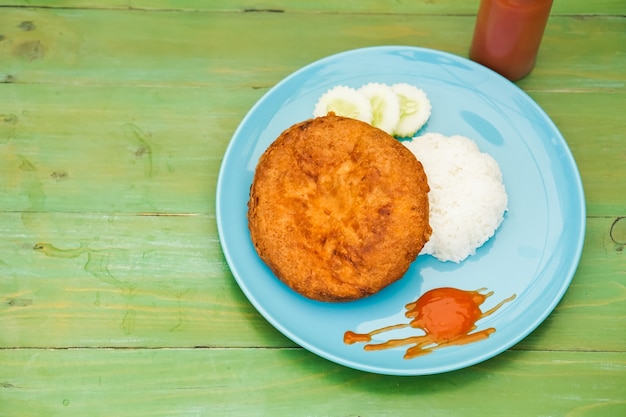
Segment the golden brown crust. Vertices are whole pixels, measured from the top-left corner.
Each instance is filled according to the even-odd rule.
[[[252,241],[259,255],[278,277],[295,291],[309,298],[322,301],[345,301],[358,299],[375,293],[403,276],[430,236],[431,230],[428,221],[428,184],[421,164],[406,147],[384,132],[363,122],[330,114],[326,116],[308,120],[288,128],[272,143],[259,160],[250,193],[248,220]]]

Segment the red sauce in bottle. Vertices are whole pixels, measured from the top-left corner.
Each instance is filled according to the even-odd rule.
[[[519,80],[528,74],[534,66],[541,41],[548,19],[553,0],[481,0],[476,23],[470,54],[471,59],[494,70],[512,81]]]
[[[472,291],[468,291],[447,287],[433,289],[425,293],[414,302],[407,304],[405,316],[411,319],[409,324],[402,323],[384,327],[367,333],[357,333],[350,331],[344,333],[344,343],[349,344],[371,342],[372,336],[384,332],[407,327],[422,329],[425,334],[399,339],[393,339],[380,343],[364,345],[364,349],[370,351],[412,345],[406,351],[404,358],[409,359],[432,352],[434,349],[454,345],[461,345],[485,339],[495,331],[495,327],[476,331],[476,321],[493,313],[506,303],[514,299],[514,295],[502,301],[488,311],[482,312],[480,306],[493,292],[482,294],[483,289]]]

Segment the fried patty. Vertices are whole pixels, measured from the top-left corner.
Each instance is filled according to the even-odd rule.
[[[259,159],[250,192],[248,207],[248,221],[252,242],[261,259],[266,263],[276,276],[295,291],[309,298],[322,301],[350,301],[372,295],[403,276],[430,236],[428,196],[429,187],[422,165],[408,149],[390,135],[366,123],[332,114],[296,124],[286,130],[273,142]]]

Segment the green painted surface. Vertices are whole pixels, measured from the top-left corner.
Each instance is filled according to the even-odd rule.
[[[286,339],[255,311],[235,283],[221,252],[215,222],[215,188],[221,159],[235,129],[250,107],[273,85],[302,66],[332,53],[365,46],[392,44],[424,46],[467,56],[478,1],[209,1],[32,1],[0,1],[0,372],[0,417],[76,415],[202,416],[227,415],[318,416],[615,416],[626,415],[626,139],[622,114],[626,105],[626,21],[623,0],[555,2],[535,71],[517,84],[542,106],[563,133],[578,163],[586,193],[587,233],[582,259],[570,288],[554,312],[536,331],[505,353],[480,365],[447,374],[412,378],[384,377],[347,369],[314,356]]]

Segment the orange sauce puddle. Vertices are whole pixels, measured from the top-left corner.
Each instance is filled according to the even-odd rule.
[[[447,287],[433,289],[425,293],[415,301],[406,305],[406,317],[411,319],[409,323],[402,323],[383,327],[367,333],[357,333],[347,330],[344,335],[344,343],[348,344],[361,343],[368,343],[363,347],[367,351],[375,351],[409,345],[403,358],[410,359],[427,354],[436,349],[449,346],[468,344],[488,338],[496,329],[492,328],[476,331],[476,322],[481,319],[492,314],[506,303],[515,299],[515,294],[502,301],[489,310],[482,312],[480,307],[493,293],[480,294],[485,288],[474,291],[468,291]],[[408,327],[424,330],[425,334],[401,339],[393,339],[380,343],[371,343],[372,337],[377,334]]]

